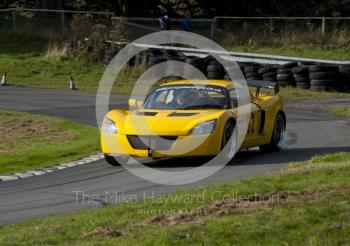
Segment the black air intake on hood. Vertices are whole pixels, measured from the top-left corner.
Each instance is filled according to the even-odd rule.
[[[169,115],[167,116],[172,117],[184,117],[189,116],[187,117],[196,115],[199,113],[190,113],[178,112],[174,112]]]
[[[149,116],[154,116],[158,114],[158,112],[141,112],[139,111],[134,114],[138,115]]]

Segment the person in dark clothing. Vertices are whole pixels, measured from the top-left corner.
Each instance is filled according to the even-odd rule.
[[[183,17],[181,21],[183,26],[183,30],[188,32],[192,32],[192,24],[190,18],[186,17],[188,16],[183,16]]]
[[[162,14],[162,15],[159,19],[160,24],[160,28],[162,31],[166,30],[170,30],[171,26],[171,20],[168,14],[168,11],[162,6],[160,5],[158,6]]]

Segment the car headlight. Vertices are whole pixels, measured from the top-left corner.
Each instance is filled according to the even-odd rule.
[[[216,124],[216,120],[212,120],[210,121],[209,121],[199,124],[193,128],[190,134],[191,135],[206,135],[212,133],[214,131]]]
[[[105,118],[103,122],[102,129],[103,133],[107,134],[111,134],[111,135],[119,133],[118,132],[118,128],[115,122],[107,118]]]

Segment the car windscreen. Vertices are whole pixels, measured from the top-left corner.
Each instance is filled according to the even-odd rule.
[[[144,107],[146,109],[180,110],[201,109],[224,109],[228,107],[229,103],[227,92],[225,88],[219,86],[207,85],[175,85],[163,86],[156,89],[149,95],[145,102]]]

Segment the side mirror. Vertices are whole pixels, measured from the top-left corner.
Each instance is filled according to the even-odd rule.
[[[143,102],[135,99],[129,99],[128,103],[130,108],[141,108],[143,106]]]

